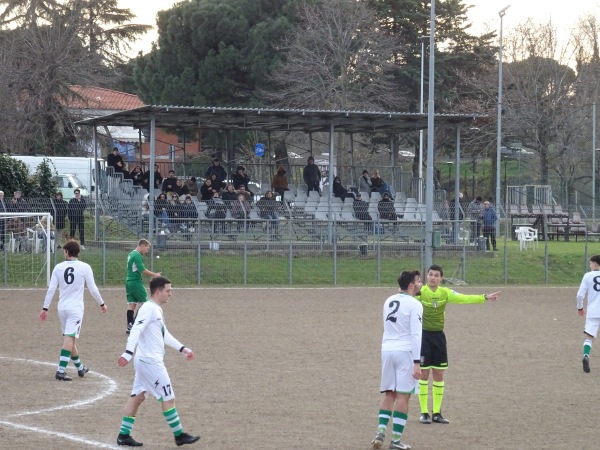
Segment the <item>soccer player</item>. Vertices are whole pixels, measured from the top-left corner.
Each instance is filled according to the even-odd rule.
[[[499,292],[480,295],[469,295],[461,294],[449,288],[442,287],[443,275],[442,267],[434,264],[427,271],[427,283],[416,297],[423,305],[423,326],[421,356],[421,379],[419,383],[419,399],[421,410],[420,422],[425,425],[434,422],[447,425],[449,421],[441,415],[441,408],[444,391],[444,371],[448,368],[447,345],[444,331],[445,319],[445,308],[448,303],[469,304],[483,303],[487,300],[497,301]],[[429,377],[430,369],[432,373],[433,415],[429,416],[428,401]]]
[[[583,371],[589,374],[590,370],[589,357],[593,340],[597,335],[600,324],[600,255],[595,255],[590,257],[589,262],[590,271],[583,276],[577,295],[577,304],[578,314],[585,317],[585,324],[584,331],[585,339],[583,345]],[[587,294],[587,314],[584,308],[584,299]]]
[[[130,434],[134,424],[137,411],[144,400],[147,393],[153,396],[160,402],[165,419],[169,425],[175,437],[175,443],[179,446],[196,442],[201,438],[184,433],[175,404],[175,396],[167,370],[164,363],[165,344],[184,354],[189,361],[195,357],[193,351],[185,346],[169,333],[166,326],[161,306],[168,302],[172,294],[171,282],[165,277],[159,276],[150,280],[150,296],[149,301],[143,303],[139,309],[137,317],[128,339],[125,351],[118,360],[118,366],[125,367],[133,357],[135,373],[131,395],[125,405],[120,432],[117,438],[117,445],[137,447],[144,445],[134,440]]]
[[[63,247],[65,261],[57,264],[53,270],[50,283],[39,318],[42,322],[47,319],[48,311],[57,288],[59,289],[58,313],[62,332],[64,337],[58,367],[55,378],[61,381],[72,381],[65,371],[70,359],[77,369],[79,377],[83,377],[88,372],[88,368],[81,363],[78,350],[75,342],[79,337],[84,311],[84,288],[86,284],[92,296],[98,303],[103,313],[107,312],[107,307],[101,296],[95,283],[92,268],[88,264],[78,260],[81,246],[76,240],[69,240]]]
[[[378,431],[372,442],[373,448],[378,449],[382,446],[389,421],[393,418],[391,449],[411,449],[409,445],[402,443],[400,440],[407,421],[410,395],[414,393],[416,384],[421,372],[420,365],[422,322],[423,306],[413,297],[419,293],[422,286],[422,282],[418,271],[403,271],[398,278],[400,292],[388,298],[385,302],[383,309],[383,325],[384,329],[381,350],[382,366],[380,390],[384,395],[379,412]]]
[[[137,248],[128,254],[127,265],[126,290],[127,304],[127,325],[126,334],[129,334],[134,321],[136,308],[147,300],[147,293],[142,280],[142,274],[152,277],[159,277],[161,273],[155,273],[145,268],[143,260],[143,255],[147,254],[151,246],[150,242],[144,238],[138,241]]]

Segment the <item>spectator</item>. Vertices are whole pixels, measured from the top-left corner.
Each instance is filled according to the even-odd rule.
[[[287,177],[286,176],[286,171],[283,166],[279,166],[276,173],[272,178],[271,187],[274,192],[281,196],[282,201],[284,199],[285,191],[289,190]]]
[[[0,250],[4,249],[6,230],[6,220],[4,219],[0,219]],[[0,213],[4,213],[7,212],[7,207],[5,203],[4,192],[0,190]]]
[[[231,207],[231,213],[233,218],[237,220],[237,226],[238,232],[240,232],[243,224],[244,230],[247,231],[247,223],[251,209],[250,202],[247,201],[244,195],[239,193],[236,201],[232,202]]]
[[[460,207],[460,202],[462,201],[463,197],[462,191],[460,194],[459,192],[459,205],[457,209],[456,203],[456,198],[454,197],[450,200],[449,205],[449,211],[450,221],[454,221],[456,216],[455,215],[457,210],[458,210],[459,221],[462,221],[464,217],[462,210]]]
[[[168,203],[167,211],[170,223],[170,228],[171,232],[180,232],[181,230],[180,224],[182,224],[181,217],[181,210],[182,210],[178,194],[173,193]]]
[[[355,199],[355,194],[350,192],[342,185],[340,177],[336,176],[333,181],[333,191],[334,197],[336,197],[341,198],[343,202],[346,198],[350,198]]]
[[[134,168],[130,173],[130,177],[132,181],[134,186],[143,186],[144,177],[145,175],[140,166],[139,165],[134,167]]]
[[[307,192],[316,191],[320,194],[321,192],[320,187],[320,183],[322,176],[319,167],[315,164],[314,159],[311,155],[307,160],[307,164],[303,171],[303,177],[304,181],[307,186]]]
[[[58,250],[62,245],[64,235],[64,231],[66,228],[66,219],[68,212],[68,203],[64,200],[61,191],[55,193],[55,197],[53,203],[53,207],[51,211],[54,221],[57,236],[56,241]]]
[[[382,199],[378,203],[378,208],[379,218],[385,220],[389,220],[396,221],[397,217],[393,201],[389,193],[384,191]]]
[[[241,184],[238,189],[237,192],[238,195],[244,195],[246,201],[252,203],[252,193],[246,190],[246,186],[242,184]]]
[[[390,186],[381,178],[379,170],[374,170],[374,176],[370,179],[371,183],[371,192],[378,192],[383,195],[387,191],[389,194],[391,191]],[[391,199],[391,194],[390,197]]]
[[[186,195],[184,202],[181,206],[181,211],[180,215],[183,222],[182,229],[186,229],[190,232],[194,232],[195,230],[194,226],[198,217],[198,212],[196,207],[194,204],[190,195]]]
[[[85,242],[85,227],[84,212],[86,208],[86,201],[81,196],[80,189],[74,189],[74,197],[68,202],[68,216],[70,224],[70,238],[75,239],[75,231],[79,230],[79,241],[81,250],[85,250],[84,244]]]
[[[107,167],[112,167],[115,174],[123,172],[124,168],[124,164],[122,156],[119,154],[119,150],[117,147],[113,147],[111,154],[107,155],[106,161]]]
[[[467,213],[471,221],[471,241],[475,243],[477,239],[481,234],[481,228],[483,217],[483,210],[482,197],[478,195],[468,206]]]
[[[219,179],[217,175],[213,173],[211,176],[212,188],[214,190],[218,190],[220,193],[225,187],[225,183]]]
[[[486,242],[486,248],[489,252],[490,248],[490,241],[493,251],[497,251],[496,240],[496,227],[497,215],[495,209],[490,205],[492,204],[488,200],[483,203],[484,207],[482,215],[483,232]]]
[[[204,183],[200,189],[200,193],[201,195],[200,200],[203,201],[208,201],[212,200],[213,196],[212,179],[208,178],[204,180]]]
[[[162,185],[163,178],[159,170],[159,167],[156,163],[154,166],[154,189],[160,189]],[[144,173],[143,187],[150,192],[150,181],[151,171],[149,170]]]
[[[234,188],[233,184],[229,183],[226,188],[224,192],[222,194],[222,198],[226,205],[231,205],[231,202],[236,201],[238,195]]]
[[[18,190],[14,192],[13,197],[10,202],[8,206],[9,212],[28,212],[28,207],[27,203],[22,196],[22,191]]]
[[[196,177],[192,176],[192,177],[185,181],[185,183],[184,183],[188,190],[188,194],[193,197],[197,197],[199,190]]]
[[[220,232],[225,234],[225,223],[223,219],[225,219],[227,214],[227,207],[220,196],[219,191],[213,190],[213,196],[211,200],[207,201],[207,206],[206,217],[210,219],[214,219],[213,226],[213,233]]]
[[[235,189],[238,190],[241,185],[245,185],[248,191],[251,192],[249,188],[250,178],[247,174],[244,167],[240,165],[236,169],[236,173],[233,175],[232,180]]]
[[[12,236],[15,242],[15,251],[27,252],[31,251],[31,245],[29,240],[27,236],[27,227],[25,221],[20,217],[12,217],[7,219],[6,232],[8,233],[12,233]]]
[[[174,192],[176,188],[177,184],[177,178],[174,170],[170,170],[168,174],[168,177],[163,180],[162,187],[162,191],[166,193],[167,195],[168,196]]]
[[[220,161],[218,158],[214,158],[211,166],[208,167],[205,174],[206,179],[210,178],[214,173],[219,181],[224,182],[227,176],[227,173],[224,168],[220,165]]]
[[[356,194],[353,204],[354,215],[357,220],[368,221],[372,221],[372,218],[368,212],[369,208],[369,203],[363,200],[362,201],[362,196],[360,192]]]
[[[42,251],[46,252],[47,240],[48,242],[47,235],[47,221],[46,217],[42,217],[40,221],[35,225],[34,230],[37,234],[37,238],[42,241]],[[55,227],[52,220],[52,217],[50,217],[50,245],[54,247],[55,237]]]
[[[171,232],[169,229],[170,221],[168,212],[169,208],[169,202],[165,193],[161,193],[155,201],[154,208],[154,216],[161,220],[162,225],[167,233]]]
[[[180,198],[185,196],[189,194],[189,191],[183,180],[179,179],[177,179],[176,186],[174,190],[174,194],[175,192]]]
[[[143,220],[148,220],[150,206],[149,203],[149,199],[150,193],[145,193],[141,205],[142,212],[142,216]]]
[[[372,188],[371,183],[371,178],[370,180],[369,174],[367,170],[363,170],[362,175],[359,180],[359,192],[365,192],[370,193]]]
[[[262,219],[266,219],[270,222],[267,223],[272,231],[277,232],[278,226],[278,221],[279,217],[277,213],[278,202],[276,200],[273,192],[269,190],[265,194],[264,196],[260,198],[256,205],[259,211],[259,214]]]

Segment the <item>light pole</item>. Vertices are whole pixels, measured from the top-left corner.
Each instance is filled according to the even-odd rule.
[[[503,24],[503,18],[510,5],[508,5],[499,11],[500,22],[499,43],[499,75],[498,90],[497,135],[497,144],[496,167],[496,197],[495,195],[496,206],[501,205],[500,186],[501,181],[500,178],[501,152],[501,141],[502,134],[501,130],[502,110],[502,50]]]
[[[424,58],[425,42],[429,39],[429,35],[420,37],[421,47],[421,69],[420,92],[420,114],[424,114]],[[423,157],[423,131],[422,128],[419,132],[419,166],[418,175],[419,179],[418,202],[422,204],[422,183],[423,175],[422,177]]]

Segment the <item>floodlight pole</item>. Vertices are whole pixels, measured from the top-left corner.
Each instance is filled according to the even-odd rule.
[[[425,240],[425,266],[424,270],[431,266],[433,255],[433,212],[434,188],[433,184],[434,172],[434,105],[434,98],[435,56],[435,44],[434,40],[435,32],[435,1],[431,1],[430,26],[429,43],[430,47],[428,97],[428,109],[427,113],[428,119],[427,150],[427,167],[426,190],[426,207]]]
[[[503,65],[502,55],[503,45],[503,18],[510,5],[508,5],[499,11],[500,22],[499,43],[499,70],[498,93],[497,129],[497,143],[496,166],[496,193],[495,197],[496,209],[500,205],[502,205],[501,198],[501,190],[500,186],[501,182],[500,174],[501,158],[502,132],[501,126],[502,116],[502,87],[503,75],[502,71]]]
[[[594,101],[592,104],[592,187],[593,217],[593,222],[595,222],[596,204],[596,104]]]
[[[425,42],[429,39],[429,35],[420,37],[421,45],[421,69],[420,92],[420,114],[424,114],[424,104],[423,106],[424,98],[424,60]],[[419,164],[418,175],[419,179],[418,184],[418,203],[422,203],[422,184],[423,176],[422,172],[423,164],[423,131],[421,128],[419,131]]]

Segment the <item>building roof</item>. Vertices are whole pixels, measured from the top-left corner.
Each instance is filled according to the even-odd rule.
[[[428,114],[393,112],[313,110],[283,109],[262,109],[223,107],[194,107],[147,105],[124,111],[80,121],[76,124],[95,126],[130,126],[137,129],[149,127],[151,119],[155,119],[155,126],[162,128],[188,128],[230,130],[292,131],[313,132],[330,132],[332,125],[335,132],[358,133],[381,133],[394,134],[427,128]],[[485,116],[474,114],[435,114],[435,126],[452,127],[471,122]]]
[[[136,95],[98,87],[88,86],[72,85],[71,89],[75,94],[69,103],[69,108],[80,110],[109,111],[120,111],[143,107],[144,105],[143,101]]]

